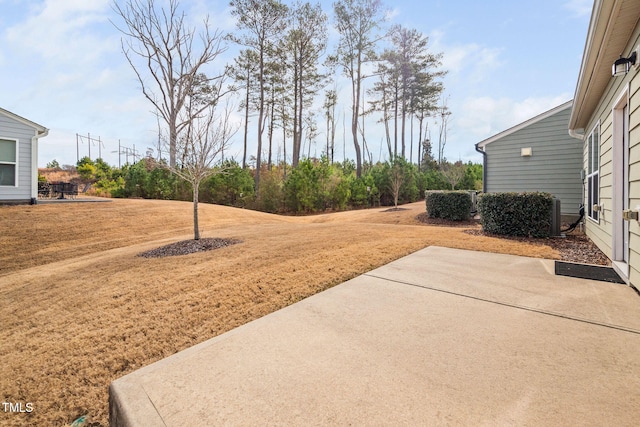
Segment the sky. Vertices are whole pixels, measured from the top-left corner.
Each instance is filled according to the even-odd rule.
[[[158,143],[158,128],[152,105],[143,97],[138,80],[121,50],[121,34],[114,25],[121,23],[111,6],[113,0],[0,0],[0,107],[40,124],[50,130],[49,135],[40,140],[38,161],[40,168],[55,159],[62,165],[76,163],[78,156],[101,157],[114,166],[127,161],[124,155],[118,155],[118,146],[131,148],[142,154]],[[431,53],[442,53],[444,96],[451,111],[445,153],[446,159],[479,162],[483,159],[473,148],[476,143],[572,99],[578,77],[593,0],[456,0],[384,1],[390,23],[415,29],[428,36]],[[181,0],[181,6],[194,26],[208,13],[212,27],[225,32],[237,31],[226,0]],[[336,159],[341,161],[343,150],[348,158],[354,158],[348,127],[351,103],[348,82],[338,75],[338,117],[347,116],[347,140],[344,146],[341,118],[336,137]],[[386,148],[379,149],[385,129],[372,118],[364,125],[374,161],[383,160]],[[329,54],[337,42],[337,33],[332,27],[332,1],[321,1],[323,9],[329,16]],[[238,132],[226,155],[242,159],[242,132]],[[325,140],[322,113],[318,108],[320,134],[311,152],[319,157]],[[219,66],[233,61],[238,47],[232,45],[218,60]],[[437,141],[437,123],[430,123],[432,141]],[[250,127],[250,138],[256,140],[256,128]],[[89,145],[87,135],[102,142]],[[322,105],[323,91],[318,94],[317,106]],[[243,114],[237,113],[234,118],[239,124]]]

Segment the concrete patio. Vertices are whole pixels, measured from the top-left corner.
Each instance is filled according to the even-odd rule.
[[[111,426],[260,425],[428,425],[637,425],[640,418],[640,297],[628,286],[553,275],[554,261],[435,247],[429,247],[118,379],[110,385]]]

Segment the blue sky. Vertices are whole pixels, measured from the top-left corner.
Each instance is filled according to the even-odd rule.
[[[431,52],[444,54],[443,67],[449,74],[443,79],[451,117],[445,154],[448,159],[481,162],[481,157],[474,151],[474,144],[484,139],[571,99],[575,89],[593,0],[439,1],[386,1],[391,23],[417,29],[429,37]],[[98,137],[103,141],[102,156],[113,165],[118,165],[117,143],[143,151],[157,141],[157,125],[149,103],[141,94],[138,82],[120,50],[120,34],[109,21],[119,22],[107,0],[0,0],[0,106],[49,128],[51,134],[40,141],[39,166],[56,159],[62,164],[74,164],[76,160],[76,133]],[[181,0],[190,20],[197,22],[208,12],[212,25],[224,31],[233,31],[235,24],[229,13],[227,1],[207,0]],[[372,120],[366,127],[375,162],[379,157],[378,145],[384,130]],[[339,80],[340,96],[338,101],[348,118],[350,102],[346,80]],[[241,137],[239,133],[229,153],[241,159]],[[311,153],[320,154],[324,139],[322,133]],[[222,60],[231,61],[235,52],[232,45]],[[322,1],[323,9],[331,16],[331,1]],[[353,158],[352,142],[346,141],[347,157]],[[80,145],[80,156],[88,154],[87,143]],[[99,148],[93,146],[91,153],[94,159]],[[436,128],[433,123],[432,139],[437,139]],[[335,32],[331,31],[330,46],[335,40]],[[340,128],[336,139],[343,139]]]

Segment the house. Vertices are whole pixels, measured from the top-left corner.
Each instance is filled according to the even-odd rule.
[[[36,203],[38,188],[37,182],[38,172],[37,164],[38,160],[38,139],[48,135],[48,129],[40,125],[4,109],[0,108],[0,203]]]
[[[585,229],[588,236],[613,262],[614,267],[625,280],[636,288],[640,288],[640,225],[638,218],[640,203],[640,0],[596,0],[594,3],[569,123],[569,133],[583,142],[583,173],[585,177],[583,191],[586,209]],[[619,69],[614,77],[612,68]]]
[[[561,214],[565,222],[572,222],[578,218],[582,197],[582,182],[580,172],[582,168],[582,145],[566,133],[573,102],[569,101],[476,144],[476,150],[483,154],[485,174],[483,184],[483,192],[549,192],[561,201]]]

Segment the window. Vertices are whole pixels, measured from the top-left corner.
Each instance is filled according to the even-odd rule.
[[[594,209],[594,205],[599,205],[599,162],[600,158],[599,153],[600,136],[599,134],[600,128],[599,123],[588,137],[587,142],[588,157],[587,160],[587,211],[588,217],[597,222],[599,221],[599,208]]]
[[[17,174],[16,175],[17,165],[17,141],[8,139],[0,139],[0,186],[16,186]]]

